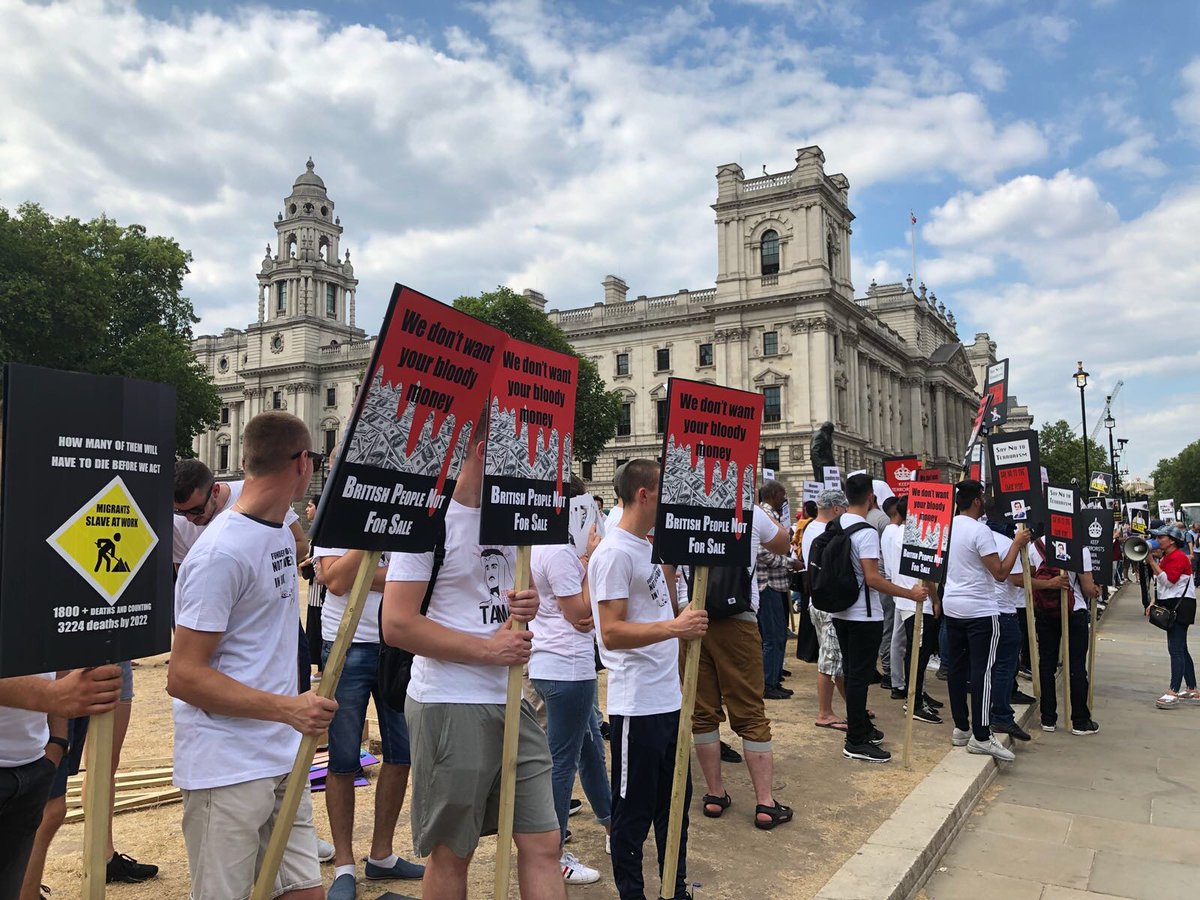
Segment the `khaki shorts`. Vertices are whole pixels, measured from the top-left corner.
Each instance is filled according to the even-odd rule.
[[[435,846],[445,846],[462,859],[472,855],[481,836],[497,833],[505,707],[498,704],[423,704],[409,697],[405,701],[412,759],[410,810],[414,852],[421,857],[429,856]],[[541,833],[559,830],[552,794],[552,761],[545,733],[538,726],[528,703],[521,704],[514,820],[514,833]]]
[[[183,791],[183,831],[192,885],[191,900],[239,900],[249,897],[283,797],[287,776],[276,776],[212,789]],[[303,793],[271,896],[276,897],[286,892],[316,887],[322,884],[310,794],[307,788]]]
[[[761,634],[757,622],[733,618],[710,620],[708,630],[701,643],[692,731],[697,743],[719,741],[719,725],[725,718],[723,706],[727,709],[731,726],[736,734],[742,738],[744,749],[765,753],[773,748],[770,723],[765,714]]]

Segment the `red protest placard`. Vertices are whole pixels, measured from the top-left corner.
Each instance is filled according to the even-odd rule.
[[[997,487],[1001,494],[1021,492],[1026,492],[1030,490],[1029,473],[1025,466],[1000,469],[996,471]]]
[[[567,544],[569,518],[563,483],[569,478],[578,368],[578,358],[512,339],[505,344],[494,379],[484,469],[480,543],[494,545]]]
[[[764,395],[674,377],[668,381],[668,417],[663,450],[663,468],[655,532],[655,549],[663,563],[713,566],[750,565],[750,542],[745,533],[752,511]]]
[[[907,576],[930,581],[941,581],[945,571],[953,513],[954,487],[946,484],[918,482],[912,485],[908,499],[908,515],[905,523],[899,573]]]
[[[927,483],[940,482],[942,472],[940,469],[922,469],[917,472],[915,481],[923,483]]]
[[[919,458],[914,455],[888,457],[883,460],[884,479],[897,497],[907,496],[912,482],[916,480],[920,467]]]
[[[415,553],[432,549],[436,530],[427,526],[432,519],[445,514],[447,496],[453,491],[475,427],[483,413],[502,347],[509,339],[503,332],[414,290],[396,284],[361,392],[314,522],[312,541],[325,546]]]

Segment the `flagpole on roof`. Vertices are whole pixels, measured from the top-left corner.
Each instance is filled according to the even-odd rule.
[[[917,223],[917,218],[910,208],[911,243],[912,241],[912,274],[914,283],[918,283],[916,259],[917,257],[915,227]]]

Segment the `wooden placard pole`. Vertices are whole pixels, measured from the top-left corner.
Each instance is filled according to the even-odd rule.
[[[1032,582],[1032,575],[1028,549],[1028,545],[1021,548],[1020,555],[1022,567],[1023,584],[1026,602],[1025,611],[1029,646],[1031,677],[1034,695],[1039,701],[1041,698],[1040,667],[1038,640],[1036,633],[1036,613]],[[1019,528],[1024,529],[1024,525]]]
[[[912,647],[909,656],[908,693],[903,753],[903,763],[906,768],[911,768],[911,754],[914,714],[917,703],[922,702],[923,698],[917,695],[916,690],[918,676],[923,624],[923,600],[917,600],[914,614]]]
[[[1088,706],[1090,711],[1094,702],[1094,668],[1097,643],[1097,597],[1091,597],[1090,602],[1089,654],[1088,659]]]
[[[107,853],[110,823],[109,808],[112,796],[113,774],[112,766],[115,717],[115,710],[90,717],[86,742],[87,758],[87,776],[83,801],[84,819],[84,874],[82,900],[102,900],[105,896]]]
[[[498,900],[509,896],[517,766],[523,679],[523,665],[509,666],[502,751],[500,799],[495,868],[495,896]],[[514,590],[519,592],[529,589],[531,545],[517,546]],[[511,627],[515,630],[526,630],[526,623],[512,621]]]
[[[319,735],[304,735],[296,757],[251,896],[251,900],[270,900],[275,891],[275,882],[303,792],[308,790],[308,776],[316,749]],[[345,663],[346,657],[361,618],[366,598],[369,593],[382,553],[378,551],[364,551],[358,570],[317,690],[318,695],[328,700],[333,697]]]
[[[681,837],[692,741],[691,734],[698,675],[698,668],[701,639],[694,639],[686,643],[682,684],[682,702],[679,721],[666,845],[664,852],[662,875],[659,897],[675,898],[675,885],[678,869],[678,856]],[[709,566],[696,566],[689,606],[695,610],[705,610]]]
[[[1063,671],[1063,687],[1064,707],[1066,718],[1066,728],[1070,730],[1072,719],[1069,632],[1069,602],[1074,600],[1068,588],[1061,588],[1060,592],[1061,608],[1061,623],[1062,637],[1061,652]]]

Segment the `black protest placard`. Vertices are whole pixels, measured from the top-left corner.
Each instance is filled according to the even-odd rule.
[[[1128,508],[1131,535],[1138,536],[1144,538],[1148,537],[1149,531],[1149,522],[1150,518],[1148,509],[1140,507],[1134,507],[1131,503]]]
[[[674,377],[668,381],[668,414],[662,459],[663,465],[655,530],[655,554],[666,564],[700,566],[750,565],[750,542],[747,532],[752,513],[764,395]]]
[[[396,284],[359,396],[312,527],[314,545],[398,552],[421,552],[433,549],[437,529],[429,526],[444,515],[461,467],[471,446],[473,432],[482,415],[507,336],[485,323],[408,288]]]
[[[987,416],[987,424],[989,428],[1006,424],[1008,417],[1008,393],[1009,359],[1005,358],[988,367],[986,374],[984,392],[990,399],[990,404]]]
[[[1001,514],[1015,524],[1023,524],[1039,535],[1044,532],[1046,519],[1045,496],[1042,483],[1038,433],[1034,430],[989,434],[987,442],[992,495]]]
[[[939,482],[913,482],[910,487],[899,568],[902,575],[928,581],[941,582],[945,574],[951,529],[954,513],[954,486]]]
[[[578,358],[512,339],[505,344],[494,378],[484,468],[480,544],[492,545],[567,544],[570,514],[563,485],[569,481],[578,366]]]
[[[1048,564],[1068,571],[1079,573],[1083,571],[1082,552],[1083,543],[1079,526],[1080,499],[1076,489],[1046,485],[1047,527],[1045,545]]]
[[[0,507],[0,677],[49,672],[146,657],[169,650],[172,618],[172,503],[174,474],[176,395],[174,387],[134,379],[73,373],[12,364],[5,368],[2,493]]]
[[[1112,483],[1112,474],[1100,471],[1095,471],[1091,473],[1090,488],[1093,493],[1104,495],[1111,493]]]
[[[1080,510],[1078,530],[1082,536],[1083,545],[1088,548],[1091,561],[1093,577],[1097,585],[1111,585],[1113,580],[1113,558],[1114,518],[1111,509],[1084,508]]]

